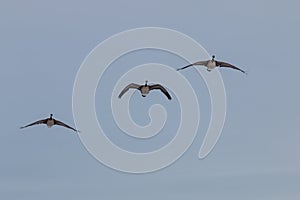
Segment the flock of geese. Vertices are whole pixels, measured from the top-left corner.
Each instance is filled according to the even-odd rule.
[[[132,83],[126,86],[120,93],[118,97],[120,98],[130,89],[136,89],[140,91],[142,96],[142,97],[146,97],[148,93],[152,90],[159,90],[170,100],[172,99],[170,94],[168,92],[162,85],[158,84],[148,85],[148,81],[145,81],[145,84],[140,85],[135,83]],[[197,65],[204,66],[207,68],[207,71],[210,71],[217,67],[225,67],[234,69],[246,74],[247,73],[243,70],[231,64],[224,62],[215,60],[215,55],[213,55],[211,60],[201,61],[196,62],[188,65],[181,68],[177,69],[177,71],[185,69],[189,67]],[[21,129],[40,124],[46,124],[49,128],[55,125],[63,126],[64,127],[72,130],[76,132],[81,132],[74,128],[60,121],[53,118],[53,113],[52,115],[51,113],[49,118],[39,120],[27,125],[20,127]]]

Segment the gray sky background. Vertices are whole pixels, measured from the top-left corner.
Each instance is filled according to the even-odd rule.
[[[300,144],[299,124],[300,120],[299,67],[296,61],[299,53],[300,17],[298,1],[239,1],[235,0],[223,1],[137,1],[76,1],[1,1],[0,12],[1,41],[0,46],[1,63],[0,84],[1,97],[0,170],[0,199],[8,199],[131,199],[202,199],[215,200],[220,199],[237,200],[241,199],[272,200],[286,199],[293,200],[300,199]],[[90,155],[81,143],[79,137],[68,130],[57,126],[49,129],[44,126],[38,126],[22,130],[19,127],[35,120],[46,117],[52,112],[56,118],[74,126],[72,115],[72,91],[76,73],[87,54],[99,43],[112,35],[125,30],[145,26],[155,26],[175,29],[188,35],[201,44],[211,54],[216,54],[218,59],[231,62],[248,71],[248,76],[232,70],[222,69],[221,73],[225,84],[228,102],[226,123],[221,138],[211,154],[203,160],[198,160],[198,151],[210,118],[209,97],[201,77],[195,75],[193,68],[183,73],[193,84],[201,103],[201,121],[199,133],[191,148],[176,163],[165,169],[154,173],[135,175],[117,172],[101,164]],[[123,65],[128,67],[150,62],[160,62],[177,68],[183,66],[187,62],[171,55],[154,51],[142,51],[119,59],[107,74],[105,79],[110,80],[112,74],[118,73],[118,66]],[[135,94],[136,102],[149,104],[165,100],[156,94],[142,102],[139,95]],[[107,120],[111,118],[103,115],[107,101],[104,96],[103,102],[96,105],[99,119]],[[133,107],[132,112],[138,123],[146,124],[148,119],[143,119],[145,112],[136,112]],[[102,91],[100,82],[96,98],[99,99],[110,92]],[[126,147],[126,140],[113,136],[108,136]],[[166,110],[172,110],[178,105],[173,101]],[[111,120],[106,127],[115,126]],[[172,130],[172,118],[168,126]],[[172,135],[163,139],[171,139]]]

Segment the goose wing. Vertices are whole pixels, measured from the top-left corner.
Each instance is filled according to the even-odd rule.
[[[54,124],[57,125],[65,127],[70,129],[76,132],[80,132],[79,131],[68,125],[58,120],[55,120],[54,118]]]
[[[178,71],[189,67],[195,65],[201,65],[206,66],[208,63],[208,61],[199,61],[194,63],[193,63],[178,69],[176,70]]]
[[[158,89],[162,91],[160,92],[163,92],[170,101],[171,99],[171,97],[167,90],[161,85],[159,84],[155,84],[150,86],[149,85],[149,90]]]
[[[39,120],[30,124],[20,127],[20,129],[21,129],[31,126],[39,124],[46,124],[48,119],[49,118],[45,119]]]
[[[139,89],[141,85],[135,84],[136,83],[132,83],[128,85],[120,92],[120,93],[118,97],[119,98],[121,98],[124,94],[125,93],[130,89],[132,88],[133,89]]]
[[[220,67],[225,67],[230,68],[241,71],[241,72],[246,73],[245,71],[231,64],[224,62],[216,61],[216,65]]]

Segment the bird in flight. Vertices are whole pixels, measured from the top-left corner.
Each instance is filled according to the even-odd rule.
[[[118,97],[121,98],[124,94],[125,93],[130,89],[136,89],[140,90],[142,97],[146,97],[147,95],[151,90],[158,89],[163,93],[164,93],[169,100],[171,100],[171,97],[167,90],[161,85],[159,84],[148,85],[148,81],[146,80],[144,85],[140,85],[138,84],[132,83],[126,86],[120,93]]]
[[[243,70],[231,64],[224,62],[218,61],[214,59],[215,57],[215,55],[213,55],[211,60],[201,61],[196,62],[188,65],[184,67],[177,69],[177,71],[180,70],[187,68],[191,66],[198,65],[206,66],[207,67],[207,71],[210,71],[217,67],[225,67],[230,68],[241,71],[242,72],[246,74],[247,73]]]
[[[65,127],[70,129],[76,132],[80,132],[79,131],[68,125],[60,121],[53,118],[53,114],[50,114],[50,117],[45,119],[42,119],[32,123],[25,126],[20,127],[20,129],[21,129],[31,126],[41,124],[46,124],[49,128],[53,126],[53,125],[57,125]]]

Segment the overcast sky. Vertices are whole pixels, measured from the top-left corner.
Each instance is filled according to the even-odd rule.
[[[227,1],[138,1],[131,1],[2,1],[0,5],[0,49],[1,61],[0,86],[1,96],[0,105],[2,130],[0,134],[0,199],[11,199],[129,199],[186,199],[229,200],[251,199],[263,200],[300,199],[300,144],[299,124],[300,120],[299,65],[296,61],[299,56],[300,14],[298,1],[262,1],[258,0],[246,1],[231,0]],[[139,175],[122,173],[111,169],[100,163],[90,155],[81,142],[79,137],[70,130],[59,127],[48,128],[42,125],[21,130],[20,126],[48,116],[52,112],[56,118],[74,126],[72,111],[72,92],[76,74],[83,60],[94,47],[112,35],[126,30],[146,26],[155,26],[173,29],[188,35],[202,45],[210,55],[215,54],[218,59],[233,63],[248,71],[248,75],[229,69],[220,69],[225,84],[227,97],[227,114],[225,126],[221,138],[212,152],[203,160],[198,160],[198,152],[210,119],[209,96],[202,78],[194,74],[195,68],[182,72],[192,83],[200,100],[201,114],[201,124],[195,141],[187,152],[174,164],[157,172]],[[124,65],[128,67],[153,62],[167,64],[174,68],[183,66],[187,62],[173,55],[161,52],[148,50],[134,53],[123,57],[116,61],[102,82],[114,79],[113,75],[119,73],[118,66]],[[101,81],[95,98],[100,99],[103,94],[103,104],[97,104],[97,115],[100,120],[106,120],[105,128],[116,128],[110,114],[106,113],[109,91],[102,91]],[[148,107],[153,103],[167,102],[157,94],[143,100],[137,92],[134,96],[139,106],[144,102]],[[131,107],[133,117],[139,124],[147,124],[149,119],[144,117],[147,110]],[[124,147],[132,148],[131,142],[122,137],[107,136]],[[171,134],[176,118],[176,114],[167,122],[166,128]],[[165,107],[169,111],[175,109],[177,105],[175,101]],[[158,140],[144,148],[151,148],[162,144]],[[172,135],[163,139],[169,140]]]

